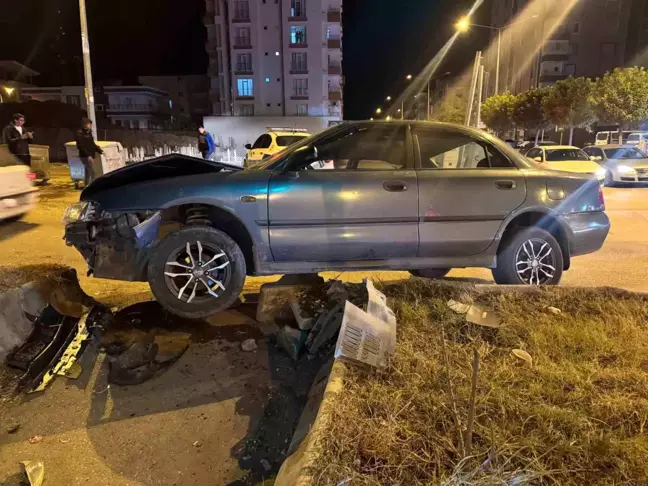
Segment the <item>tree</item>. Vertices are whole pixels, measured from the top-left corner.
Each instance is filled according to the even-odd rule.
[[[482,105],[481,112],[481,119],[488,127],[496,132],[502,132],[507,130],[513,125],[513,111],[517,97],[508,92],[489,97]]]
[[[550,126],[550,124],[545,114],[543,107],[544,101],[548,94],[548,88],[537,88],[519,94],[515,98],[513,109],[513,114],[512,119],[516,125],[526,130],[536,130],[536,145],[537,143],[540,131]]]
[[[432,113],[432,119],[437,121],[460,124],[464,124],[467,106],[467,101],[463,93],[457,92],[450,94],[444,99],[439,108],[439,109]]]
[[[648,118],[648,71],[642,67],[631,67],[627,68],[617,68],[607,73],[596,81],[590,100],[594,106],[599,117],[603,122],[619,124],[619,142],[622,143],[622,131],[627,124]]]
[[[573,139],[574,128],[579,127],[586,127],[592,124],[596,119],[596,113],[590,102],[593,88],[593,84],[591,80],[586,78],[576,78],[570,77],[566,79],[558,81],[555,85],[548,89],[548,93],[543,103],[543,107],[547,118],[551,123],[555,125],[569,128],[569,145],[572,145]]]

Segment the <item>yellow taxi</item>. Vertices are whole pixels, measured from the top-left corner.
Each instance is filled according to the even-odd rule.
[[[536,147],[527,152],[526,157],[542,164],[551,169],[579,173],[589,174],[595,176],[602,184],[605,178],[605,169],[586,153],[581,149],[571,146],[553,145]]]
[[[255,164],[283,150],[287,147],[311,135],[306,129],[278,128],[269,127],[267,132],[259,137],[253,144],[246,144],[245,147],[248,151],[243,165],[247,167]]]

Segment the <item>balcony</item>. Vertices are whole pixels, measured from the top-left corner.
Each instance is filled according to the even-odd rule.
[[[342,73],[342,69],[340,64],[329,64],[328,69],[328,74],[331,75],[341,75]]]
[[[236,49],[251,49],[251,42],[250,38],[240,38],[238,37],[234,39],[234,43],[233,48]]]
[[[341,11],[336,9],[329,9],[327,13],[327,22],[334,23],[340,23],[341,21]]]
[[[235,74],[238,75],[249,75],[253,74],[253,70],[251,65],[247,64],[237,64],[234,69]]]
[[[290,72],[290,74],[308,74],[308,69],[306,65],[291,65]]]
[[[249,15],[245,16],[239,16],[241,17],[236,16],[230,21],[234,24],[246,23],[250,23],[251,21]]]
[[[341,39],[328,39],[327,42],[327,47],[330,49],[341,49]]]
[[[328,95],[328,99],[331,101],[342,101],[342,92],[340,91],[329,91]]]
[[[156,113],[160,111],[156,105],[152,104],[109,104],[106,108],[106,112],[113,113],[147,113],[151,114]]]
[[[290,43],[289,46],[291,48],[307,48],[308,46],[308,44],[304,41],[299,41],[301,42]]]
[[[237,94],[236,99],[237,100],[243,101],[254,100],[254,96],[252,95],[246,96],[248,95],[238,96]]]
[[[291,96],[291,100],[308,100],[309,98],[308,94],[306,93],[293,93]]]

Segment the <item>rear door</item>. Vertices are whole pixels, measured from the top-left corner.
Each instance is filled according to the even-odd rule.
[[[289,162],[289,170],[273,174],[269,194],[269,231],[271,248],[275,261],[312,261],[323,262],[369,260],[381,260],[416,256],[418,244],[418,190],[411,141],[405,124],[360,124],[347,127],[313,142],[318,155],[307,158],[301,155],[304,151],[296,151]]]
[[[272,143],[272,137],[268,134],[263,134],[257,139],[250,150],[248,154],[248,160],[253,160],[255,161],[262,160],[264,155],[266,154]]]
[[[523,203],[526,197],[526,183],[523,174],[507,157],[491,144],[485,140],[458,130],[429,127],[416,127],[413,134],[415,153],[418,157],[419,205],[419,232],[420,236],[419,257],[465,256],[478,254],[486,250],[493,240],[504,219],[515,209]]]

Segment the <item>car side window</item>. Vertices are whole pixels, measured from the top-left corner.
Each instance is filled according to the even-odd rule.
[[[405,126],[395,126],[371,127],[355,127],[351,130],[344,131],[328,139],[318,141],[315,146],[317,153],[314,159],[298,164],[298,170],[399,170],[406,167]]]
[[[529,158],[534,159],[537,157],[543,158],[542,157],[542,150],[537,148],[534,148],[527,153],[526,157]]]
[[[603,154],[602,150],[594,147],[587,147],[583,149],[589,156],[599,157],[603,158]]]
[[[414,133],[420,155],[421,169],[474,169],[507,168],[515,166],[508,159],[495,148],[490,145],[465,134],[437,131],[419,130]]]

